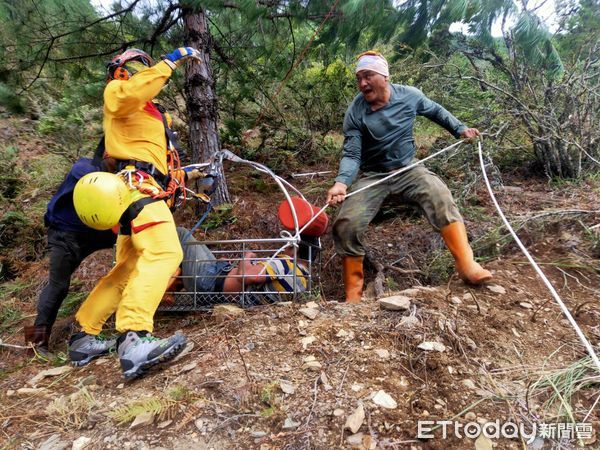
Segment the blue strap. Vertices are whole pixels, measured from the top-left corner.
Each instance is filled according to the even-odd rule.
[[[207,206],[207,208],[205,212],[199,220],[192,228],[192,229],[187,232],[182,241],[182,244],[186,242],[192,234],[204,221],[208,215],[212,208],[212,204],[210,201]]]

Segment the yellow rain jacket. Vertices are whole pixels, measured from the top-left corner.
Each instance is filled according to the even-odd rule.
[[[152,103],[152,99],[158,94],[172,74],[172,70],[163,60],[154,66],[136,74],[127,81],[115,80],[109,82],[104,92],[103,126],[105,134],[106,153],[117,160],[127,160],[131,159],[153,164],[164,176],[168,174],[165,130],[161,115],[156,106]]]
[[[152,331],[154,314],[169,282],[171,274],[178,268],[183,256],[172,215],[164,201],[158,201],[145,206],[131,224],[131,235],[119,235],[117,242],[116,264],[108,274],[101,279],[77,312],[76,318],[85,333],[96,335],[101,331],[105,322],[112,314],[116,314],[116,328],[119,332],[134,331]],[[135,160],[153,164],[163,175],[168,175],[167,156],[167,145],[164,126],[161,115],[152,100],[160,91],[172,73],[171,68],[163,61],[154,66],[137,73],[128,80],[111,80],[106,87],[104,94],[104,127],[106,151],[109,156],[119,160]],[[133,199],[142,194],[134,192]]]

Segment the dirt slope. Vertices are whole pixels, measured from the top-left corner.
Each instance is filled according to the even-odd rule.
[[[18,350],[0,347],[0,448],[31,449],[87,448],[92,449],[321,449],[346,448],[453,449],[526,448],[525,442],[516,438],[474,439],[445,436],[437,429],[434,439],[418,439],[418,421],[456,420],[460,424],[495,421],[525,424],[567,422],[560,400],[549,403],[553,391],[536,384],[543,376],[580,363],[586,353],[549,293],[514,245],[501,248],[499,256],[486,264],[496,277],[490,286],[470,288],[454,277],[440,286],[422,286],[425,277],[386,269],[386,296],[399,294],[410,298],[409,309],[397,311],[382,310],[376,298],[366,298],[358,307],[336,302],[342,298],[339,264],[328,236],[324,239],[323,298],[308,308],[319,312],[312,320],[300,304],[274,305],[233,313],[158,314],[155,333],[161,337],[180,329],[189,337],[188,351],[178,361],[135,382],[124,383],[115,355],[99,359],[88,366],[70,370],[59,357],[54,362],[62,374],[35,378],[51,367]],[[599,214],[555,213],[562,210],[599,211],[598,183],[549,187],[544,181],[516,179],[498,196],[510,218],[552,209],[554,213],[527,222],[519,234],[595,346],[600,342],[600,276],[592,226],[598,223]],[[369,229],[368,241],[375,260],[391,266],[403,255],[400,269],[420,270],[427,255],[443,245],[422,218],[383,217]],[[271,190],[238,171],[230,170],[230,180],[235,201],[235,217],[225,231],[209,231],[210,238],[238,235],[260,237],[276,227]],[[561,399],[570,406],[575,422],[592,423],[591,437],[580,440],[539,439],[527,448],[597,448],[600,444],[600,405],[593,406],[600,392],[593,370],[583,368],[570,384],[574,395]],[[34,315],[36,296],[45,275],[45,260],[23,263],[19,281],[31,287],[15,297],[9,293],[2,301],[21,308],[24,319],[0,331],[5,343],[21,344],[22,327]],[[101,252],[86,260],[77,273],[78,289],[85,293],[111,264],[111,252]],[[58,356],[64,355],[71,317],[61,320],[53,346]],[[318,205],[329,183],[317,180],[300,186]],[[490,225],[474,219],[467,222],[474,236],[480,236]],[[484,192],[477,193],[488,218],[494,214]],[[184,223],[194,223],[189,210],[177,217]],[[422,349],[425,342],[434,343],[436,350]],[[388,408],[377,403],[390,396]],[[135,416],[143,423],[131,427]]]
[[[298,305],[279,305],[249,311],[238,317],[198,314],[185,317],[163,317],[158,320],[161,334],[181,328],[189,337],[194,347],[170,368],[124,385],[116,357],[106,357],[80,369],[36,382],[37,392],[22,394],[13,391],[30,385],[32,378],[46,366],[11,357],[13,363],[25,366],[2,380],[3,430],[6,445],[12,448],[36,448],[54,434],[67,444],[83,436],[93,439],[89,448],[349,448],[348,431],[342,431],[346,419],[362,400],[366,416],[359,431],[383,448],[474,448],[472,440],[445,439],[415,441],[417,420],[448,419],[463,411],[474,413],[478,419],[528,421],[541,411],[542,398],[526,397],[528,384],[537,379],[540,368],[556,369],[584,356],[571,330],[535,279],[533,271],[511,260],[491,265],[500,294],[487,288],[471,289],[456,281],[437,288],[420,288],[407,292],[412,298],[410,311],[382,311],[373,299],[353,308],[334,303],[320,303],[318,316],[312,321],[302,314]],[[120,426],[106,417],[125,404],[149,397],[165,404],[153,424],[130,430],[130,422]],[[398,403],[395,409],[378,408],[369,397],[382,389]],[[584,314],[595,327],[583,327],[598,342],[598,309]],[[444,343],[444,352],[427,351],[417,348],[424,340]],[[577,400],[580,410],[589,410],[594,399],[591,390]],[[496,448],[521,448],[517,440],[500,439]],[[321,368],[309,368],[306,363],[311,355]],[[596,410],[591,417],[597,429],[600,418]]]

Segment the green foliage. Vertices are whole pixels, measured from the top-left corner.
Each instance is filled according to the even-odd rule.
[[[440,250],[432,253],[423,269],[423,273],[430,284],[434,285],[438,285],[446,282],[454,270],[454,261],[449,252],[445,249]]]
[[[258,192],[262,194],[274,193],[279,191],[279,189],[271,177],[267,177],[263,176],[251,176],[251,185],[250,190],[253,192]]]
[[[585,241],[589,249],[590,255],[600,261],[600,233],[592,229],[586,228],[583,235]]]
[[[271,418],[276,415],[277,415],[280,410],[281,402],[281,398],[277,395],[277,391],[279,384],[277,381],[272,381],[266,383],[260,387],[259,392],[259,400],[264,406],[260,411],[260,416],[264,418]]]
[[[294,116],[302,118],[306,129],[313,131],[318,131],[324,134],[338,128],[343,119],[346,107],[356,94],[356,90],[352,70],[341,59],[337,59],[326,66],[319,63],[313,63],[302,71],[298,71],[288,85],[288,93],[283,100],[286,104],[288,99],[293,99],[294,103],[288,106]]]
[[[564,68],[559,55],[551,40],[550,35],[539,18],[535,14],[525,11],[520,16],[514,28],[515,41],[528,64],[534,67],[541,68],[546,71],[546,76],[550,81],[558,78],[564,73]]]
[[[544,395],[547,399],[543,405],[542,409],[550,415],[559,419],[566,419],[574,423],[576,422],[575,417],[576,402],[577,394],[583,391],[592,390],[597,383],[597,377],[594,376],[597,372],[594,364],[590,357],[587,356],[561,369],[547,370],[540,374],[539,379],[530,386],[529,390],[534,397]]]
[[[6,278],[11,276],[13,263],[9,253],[13,249],[19,248],[18,260],[31,260],[39,256],[42,238],[45,234],[42,217],[44,213],[48,196],[44,195],[46,189],[54,189],[60,179],[51,177],[55,173],[59,164],[47,164],[52,161],[43,162],[37,159],[21,160],[19,150],[14,146],[9,146],[0,150],[0,175],[0,199],[0,251],[5,258],[0,269],[0,278]],[[26,165],[30,166],[27,173],[22,168]],[[61,180],[64,172],[59,175]]]
[[[277,382],[271,382],[264,385],[261,390],[260,395],[260,401],[264,403],[269,406],[273,406],[276,402],[276,391],[278,384]]]
[[[89,104],[93,100],[87,99],[81,89],[68,89],[62,99],[53,104],[39,122],[38,129],[41,134],[54,138],[49,143],[49,151],[63,155],[73,163],[82,154],[91,154],[95,148],[100,133],[101,113],[100,109]],[[101,98],[101,91],[97,91],[97,98]],[[54,140],[58,144],[51,144]],[[82,148],[83,143],[87,148]]]
[[[80,291],[82,285],[77,279],[72,280],[69,292],[67,296],[63,302],[59,310],[58,315],[59,318],[68,317],[72,316],[76,311],[85,298],[87,297],[88,293]]]
[[[263,408],[260,412],[260,417],[267,419],[271,418],[276,414],[277,410],[274,406],[268,406],[270,407]]]
[[[23,228],[27,227],[29,223],[25,214],[22,211],[17,210],[4,212],[0,218],[0,248],[5,247],[12,247],[15,243],[15,236],[18,236]]]
[[[219,129],[220,133],[220,140],[223,145],[241,145],[241,137],[243,129],[243,124],[239,121],[234,119],[228,118],[223,121],[224,126]]]
[[[396,291],[400,290],[400,286],[394,279],[390,277],[386,277],[385,281],[388,291]]]
[[[467,9],[465,15],[465,21],[469,27],[469,31],[474,34],[477,41],[488,47],[493,47],[497,44],[491,34],[491,29],[495,22],[510,18],[516,14],[518,10],[517,6],[513,0],[500,0],[491,2],[483,0],[479,0],[471,4]]]
[[[70,359],[67,353],[62,351],[54,351],[52,354],[53,358],[51,358],[49,362],[52,366],[57,367],[70,363]]]
[[[26,110],[26,106],[23,97],[17,95],[14,88],[5,84],[5,83],[0,82],[0,106],[6,108],[10,113],[19,114],[23,114]]]
[[[64,179],[71,167],[73,158],[80,155],[72,154],[69,148],[65,148],[64,153],[52,154],[47,154],[30,160],[29,162],[27,186],[29,190],[36,190],[45,192],[45,197],[49,198],[53,194]],[[43,199],[41,206],[44,210],[47,202]]]
[[[260,139],[244,139],[243,154],[245,158],[257,160],[268,164],[270,168],[280,173],[288,173],[294,170],[301,162],[302,166],[328,162],[336,165],[342,143],[330,133],[341,126],[346,108],[349,103],[356,94],[352,71],[342,60],[338,59],[327,65],[316,63],[307,64],[305,68],[298,68],[291,77],[286,87],[275,101],[277,108],[267,108],[263,110],[270,125],[249,131],[258,135]]]
[[[176,402],[180,402],[189,400],[193,398],[194,394],[192,390],[187,386],[179,384],[170,389],[168,392],[168,397]]]
[[[9,146],[0,150],[0,199],[15,199],[22,188],[22,184],[20,183],[20,179],[23,173],[19,166],[17,165],[18,149],[11,146]]]
[[[79,63],[78,58],[88,52],[92,54],[102,54],[102,43],[104,36],[108,37],[107,29],[115,27],[102,22],[91,25],[97,18],[95,11],[87,0],[50,0],[39,3],[32,0],[26,0],[18,2],[0,2],[0,65],[0,81],[3,87],[0,91],[0,102],[13,112],[22,112],[26,109],[31,111],[37,108],[45,109],[45,99],[61,98],[61,91],[71,83],[85,85],[87,81],[96,76],[95,68],[101,66],[101,57],[90,57],[97,65]]]
[[[557,3],[557,11],[559,18],[560,26],[567,31],[556,35],[557,46],[561,55],[566,61],[572,59],[573,55],[580,53],[584,54],[595,51],[595,47],[600,37],[600,3],[595,0],[564,0]]]
[[[23,314],[21,309],[21,305],[18,305],[16,299],[7,295],[11,289],[15,288],[15,282],[7,286],[8,282],[0,285],[0,296],[3,300],[0,303],[0,331],[6,331],[10,329],[21,321],[23,317]]]
[[[323,32],[319,37],[318,43],[336,52],[349,51],[353,53],[364,51],[365,48],[371,48],[380,42],[389,42],[396,34],[398,27],[406,24],[393,0],[340,0],[338,9],[341,14],[335,15],[328,21]],[[325,8],[331,7],[331,2],[325,2]],[[318,4],[321,2],[313,2]]]
[[[205,231],[220,228],[220,227],[235,223],[237,220],[233,213],[233,204],[222,204],[214,207],[210,214],[201,226]]]

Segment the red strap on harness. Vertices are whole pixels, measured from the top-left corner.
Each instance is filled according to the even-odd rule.
[[[161,224],[162,223],[166,223],[166,221],[154,221],[156,222],[151,222],[137,226],[131,226],[131,229],[132,233],[138,233],[155,225]]]

